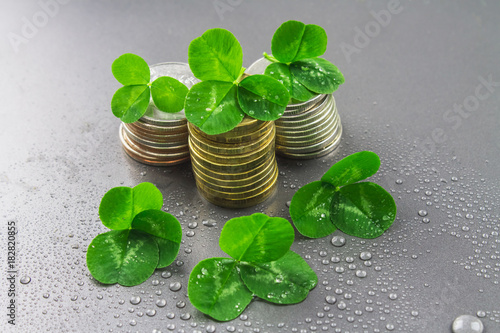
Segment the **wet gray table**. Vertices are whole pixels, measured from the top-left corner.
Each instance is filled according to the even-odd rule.
[[[500,115],[500,4],[496,1],[467,2],[463,1],[369,1],[347,2],[317,1],[94,1],[43,0],[2,2],[0,13],[1,89],[0,207],[1,299],[0,332],[311,332],[450,332],[453,319],[463,314],[481,317],[486,332],[500,332],[500,268],[499,213]],[[123,153],[118,137],[119,121],[110,113],[110,98],[119,85],[109,71],[112,61],[124,52],[138,53],[151,64],[166,61],[186,61],[189,42],[209,28],[222,27],[233,31],[243,46],[245,67],[269,50],[274,29],[289,18],[324,26],[330,39],[326,57],[342,69],[347,81],[335,94],[344,129],[341,146],[335,153],[311,162],[279,159],[280,176],[277,196],[265,203],[245,210],[225,210],[207,203],[197,193],[189,164],[170,168],[150,167],[136,163]],[[393,194],[398,206],[398,219],[385,235],[370,241],[345,236],[345,246],[333,246],[331,236],[311,241],[298,235],[292,249],[301,254],[319,275],[319,284],[302,304],[278,306],[254,300],[241,317],[229,323],[214,322],[193,308],[185,294],[190,269],[201,259],[221,255],[217,242],[220,229],[229,218],[259,211],[289,219],[287,203],[299,187],[320,177],[336,160],[360,150],[374,150],[382,158],[382,169],[373,179]],[[86,248],[94,236],[107,230],[99,221],[97,209],[102,195],[114,186],[133,186],[146,180],[155,183],[166,197],[164,208],[179,218],[185,233],[176,264],[156,272],[148,281],[136,287],[104,286],[93,281],[85,265]],[[16,226],[15,296],[8,296],[8,222]],[[16,328],[7,323],[7,306],[12,298],[16,303]],[[371,260],[361,260],[360,252],[370,252]],[[357,270],[366,271],[366,278],[356,276]],[[192,222],[199,224],[195,229],[187,226]],[[156,306],[164,298],[166,307]]]

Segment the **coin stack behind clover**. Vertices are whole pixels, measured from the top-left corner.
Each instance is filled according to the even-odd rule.
[[[208,135],[195,126],[189,123],[189,144],[191,151],[191,161],[196,183],[200,193],[209,201],[219,206],[231,208],[241,208],[256,205],[271,196],[276,188],[278,172],[275,156],[275,127],[273,122],[266,122],[246,117],[239,125],[231,131],[218,135]]]
[[[333,151],[339,145],[342,133],[342,127],[339,115],[337,111],[335,100],[332,94],[327,95],[319,94],[307,101],[289,104],[286,109],[281,118],[275,121],[276,129],[276,153],[285,157],[297,159],[311,159],[323,156]],[[246,72],[249,74],[262,74],[270,63],[267,59],[261,58],[252,64]]]
[[[158,166],[167,166],[179,164],[188,161],[190,157],[188,142],[188,134],[187,121],[183,111],[176,113],[169,113],[163,112],[157,109],[152,99],[146,112],[139,120],[132,123],[122,123],[119,132],[121,141],[124,149],[130,157],[139,162],[146,164]],[[193,85],[198,82],[191,72],[188,64],[182,63],[168,62],[170,63],[162,63],[150,66],[151,80],[152,81],[161,76],[169,76],[178,80],[189,88]]]

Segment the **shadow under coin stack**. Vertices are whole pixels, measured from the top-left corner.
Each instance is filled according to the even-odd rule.
[[[151,99],[146,113],[137,121],[132,123],[122,123],[119,132],[122,145],[125,151],[130,157],[139,162],[150,165],[161,166],[169,166],[179,164],[187,161],[191,158],[189,153],[187,120],[183,111],[176,113],[168,113],[158,110]],[[152,81],[161,76],[169,76],[178,80],[184,84],[189,88],[199,81],[192,74],[187,63],[161,63],[150,67]]]
[[[322,95],[315,96],[308,101],[289,104],[288,105],[281,118],[275,121],[276,129],[276,154],[286,157],[296,159],[311,159],[323,156],[333,151],[339,145],[342,134],[342,126],[333,95]],[[251,75],[256,74],[263,74],[268,66],[271,62],[263,57],[252,64],[246,72]]]
[[[255,205],[265,200],[273,194],[277,184],[278,171],[275,156],[275,127],[273,122],[265,122],[246,117],[239,125],[231,131],[217,135],[208,135],[192,124],[188,125],[190,134],[189,143],[193,171],[199,192],[209,201],[216,205],[229,208],[242,208]]]

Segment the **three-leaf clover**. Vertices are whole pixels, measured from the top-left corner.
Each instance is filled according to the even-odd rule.
[[[246,114],[253,118],[265,121],[277,120],[283,113],[289,100],[289,94],[286,88],[277,80],[265,75],[255,75],[244,77],[244,68],[242,67],[243,55],[242,49],[238,41],[231,32],[218,28],[208,30],[201,36],[192,41],[188,50],[188,57],[189,65],[195,77],[202,81],[192,87],[187,95],[185,103],[185,111],[187,120],[208,134],[218,134],[226,132],[237,126]]]
[[[156,268],[162,268],[171,264],[175,259],[179,250],[182,234],[181,225],[175,217],[168,213],[160,211],[164,201],[161,193],[153,184],[145,182],[133,187],[115,187],[108,191],[102,199],[99,209],[99,215],[102,222],[105,226],[113,230],[99,235],[93,239],[88,248],[87,255],[87,265],[94,278],[100,282],[106,284],[118,283],[125,286],[132,286],[142,283],[150,277]]]
[[[337,228],[347,234],[362,238],[375,238],[383,234],[392,224],[396,217],[396,207],[393,197],[379,185],[371,182],[358,182],[375,174],[380,166],[380,159],[375,153],[368,151],[363,151],[348,156],[335,164],[324,174],[320,181],[314,181],[300,188],[295,194],[292,199],[289,211],[293,222],[299,232],[305,236],[313,238],[324,237],[334,232]]]
[[[317,276],[301,256],[290,250],[294,237],[294,230],[290,223],[285,219],[277,217],[270,217],[261,213],[230,219],[225,225],[221,232],[219,243],[222,250],[233,258],[211,258],[200,261],[193,269],[189,277],[188,290],[188,295],[192,304],[199,310],[217,320],[226,321],[233,319],[240,315],[255,296],[273,303],[282,304],[292,304],[300,302],[306,298],[310,290],[317,285]]]
[[[327,45],[327,36],[325,30],[319,26],[312,24],[305,24],[301,22],[291,20],[284,23],[277,29],[273,37],[271,46],[272,56],[264,52],[264,57],[273,62],[265,69],[265,74],[279,80],[289,91],[292,99],[299,101],[307,101],[317,94],[332,94],[344,81],[344,77],[337,67],[330,62],[324,59],[318,57],[325,53]]]
[[[126,123],[134,122],[143,116],[149,106],[151,97],[158,109],[165,112],[174,113],[180,111],[184,108],[184,104],[185,98],[188,92],[188,88],[182,83],[172,77],[164,76],[158,78],[150,83],[150,70],[148,64],[140,57],[130,53],[126,53],[116,59],[112,65],[112,72],[116,79],[124,86],[116,91],[111,102],[111,108],[114,115]]]

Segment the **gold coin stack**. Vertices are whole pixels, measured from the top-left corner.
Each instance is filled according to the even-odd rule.
[[[288,105],[281,118],[275,121],[276,129],[276,154],[289,158],[300,159],[311,159],[323,156],[333,151],[339,145],[342,133],[342,126],[333,95],[327,95],[321,94],[315,96],[309,100],[304,102],[293,102]],[[261,58],[252,64],[246,72],[249,74],[262,74],[270,63],[267,59]]]
[[[176,113],[168,113],[158,110],[154,104],[152,99],[146,112],[138,121],[131,123],[122,123],[119,132],[121,142],[125,151],[130,157],[139,162],[150,165],[159,166],[169,166],[179,164],[187,161],[191,158],[189,153],[187,120],[183,111]],[[150,67],[152,81],[161,76],[169,76],[178,80],[184,84],[189,88],[198,81],[191,72],[188,64],[171,62],[154,65]]]
[[[252,206],[262,202],[273,194],[276,188],[278,173],[277,164],[275,158],[275,129],[274,122],[265,122],[247,117],[232,131],[217,135],[208,135],[189,122],[189,146],[191,154],[191,162],[198,190],[207,200],[216,205],[229,208],[242,208]]]

